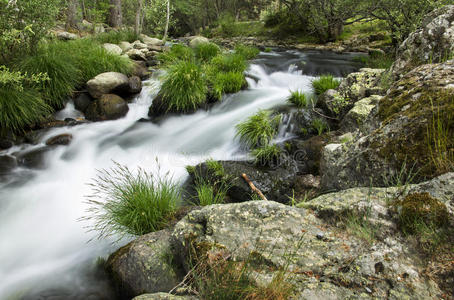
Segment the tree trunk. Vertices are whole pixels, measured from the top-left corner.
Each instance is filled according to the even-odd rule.
[[[121,0],[110,0],[110,11],[109,24],[111,27],[118,28],[122,26],[122,15]]]
[[[170,15],[170,0],[167,0],[167,12],[166,21],[165,30],[163,38],[164,44],[167,38],[169,25]]]
[[[65,24],[66,30],[67,30],[71,28],[77,29],[80,22],[79,8],[80,4],[79,5],[79,0],[69,0],[68,4],[67,15],[66,26]]]
[[[141,20],[142,20],[141,14],[142,16],[143,0],[136,0],[138,1],[136,10],[135,23],[135,32],[138,36],[141,33],[142,29],[142,24]]]

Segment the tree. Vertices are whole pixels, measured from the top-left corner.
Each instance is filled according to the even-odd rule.
[[[167,7],[166,18],[166,22],[164,34],[163,39],[164,43],[165,42],[167,38],[169,25],[170,13],[170,0],[167,0],[167,4],[166,9]]]
[[[110,0],[110,9],[109,24],[111,27],[118,28],[122,26],[122,11],[121,0]]]
[[[79,11],[80,5],[79,0],[68,0],[67,18],[66,23],[66,29],[73,28],[77,28],[81,20]]]
[[[143,0],[137,0],[136,10],[135,19],[135,32],[137,35],[141,33],[142,29],[142,16],[143,4]]]

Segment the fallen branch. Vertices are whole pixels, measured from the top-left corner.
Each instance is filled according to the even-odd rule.
[[[244,172],[242,175],[243,179],[247,182],[253,192],[254,192],[263,200],[268,201],[268,200],[261,191],[257,188],[255,186],[251,180],[248,177]]]

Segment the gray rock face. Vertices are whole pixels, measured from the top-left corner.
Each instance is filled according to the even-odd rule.
[[[379,102],[383,97],[378,95],[374,95],[367,98],[362,99],[354,104],[354,106],[346,115],[342,120],[340,124],[341,129],[345,132],[353,132],[358,129],[362,132],[367,132],[367,130],[364,125],[365,125],[366,121],[373,110],[377,106]]]
[[[204,43],[208,43],[209,41],[208,39],[202,36],[195,36],[193,37],[192,37],[189,43],[189,45],[191,48],[195,48],[196,47],[200,44]]]
[[[123,53],[125,53],[132,49],[133,49],[133,47],[131,43],[124,41],[123,41],[118,44],[118,45],[122,50]]]
[[[421,28],[411,34],[402,44],[398,50],[396,61],[392,67],[392,74],[396,80],[414,68],[422,64],[429,63],[437,63],[441,62],[454,52],[454,5],[448,5],[433,12],[426,17]]]
[[[160,46],[164,44],[162,40],[156,38],[152,38],[144,34],[141,34],[140,37],[143,43],[147,44],[149,46]]]
[[[338,228],[328,226],[307,210],[287,206],[269,201],[251,201],[237,204],[213,205],[190,213],[175,226],[172,236],[176,254],[183,263],[188,261],[189,246],[204,245],[208,252],[221,249],[229,254],[233,261],[248,261],[252,252],[263,268],[258,267],[255,279],[258,283],[264,281],[260,278],[274,275],[272,271],[286,266],[295,287],[296,299],[335,299],[358,298],[364,299],[387,298],[390,294],[395,295],[395,299],[428,299],[437,298],[441,293],[436,284],[429,279],[419,276],[419,258],[396,237],[387,237],[382,241],[378,241],[372,247],[352,236],[340,238]]]
[[[169,229],[145,235],[141,237],[120,249],[109,257],[107,264],[108,269],[112,272],[114,278],[125,293],[129,296],[137,296],[146,293],[166,292],[170,290],[180,283],[184,275],[175,265],[169,240],[170,234]],[[138,298],[141,299],[168,299],[166,298],[158,298]],[[179,298],[170,298],[174,300]]]
[[[321,184],[323,190],[340,190],[360,186],[385,186],[388,179],[403,171],[407,174],[418,171],[415,180],[419,181],[440,175],[440,171],[431,158],[428,144],[434,144],[434,132],[428,124],[432,124],[435,116],[447,127],[454,112],[452,104],[454,80],[454,60],[441,64],[425,65],[419,67],[408,73],[399,81],[394,84],[383,99],[379,103],[377,111],[373,113],[375,121],[366,121],[373,123],[379,123],[378,127],[367,135],[348,145],[329,145],[324,149],[320,166],[320,171],[322,175]],[[453,131],[448,129],[447,148],[452,147]]]
[[[112,94],[101,95],[101,98],[94,101],[89,105],[86,111],[86,119],[93,121],[97,121],[114,120],[125,116],[129,110],[128,103],[120,97],[116,95]]]
[[[129,89],[129,83],[128,78],[126,75],[116,72],[107,72],[98,75],[94,78],[88,81],[87,84],[88,90],[91,96],[95,98],[99,98],[103,95],[118,91],[127,90]]]
[[[71,33],[64,31],[66,32],[57,32],[57,34],[56,34],[58,39],[63,40],[74,40],[78,38],[79,37],[75,34]]]
[[[198,300],[199,298],[192,296],[181,296],[173,295],[166,293],[157,293],[153,294],[146,294],[135,297],[133,300]]]
[[[104,45],[103,43],[103,47],[108,53],[116,55],[121,55],[123,51],[118,45],[113,44],[109,43],[105,43]]]

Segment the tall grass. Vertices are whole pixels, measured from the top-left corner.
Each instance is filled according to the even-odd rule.
[[[287,98],[287,102],[296,106],[296,107],[301,109],[304,108],[308,107],[312,102],[305,94],[300,91],[293,91],[289,97]]]
[[[235,48],[235,53],[240,55],[244,57],[247,60],[255,59],[260,52],[260,50],[256,48],[251,46],[241,45],[237,45]]]
[[[168,52],[164,52],[158,55],[158,59],[160,60],[163,65],[168,66],[175,63],[179,61],[190,61],[194,60],[195,56],[194,50],[192,48],[179,44],[174,44]]]
[[[116,163],[113,168],[100,171],[97,176],[90,185],[92,189],[92,193],[88,198],[89,209],[87,210],[88,216],[81,219],[91,221],[90,229],[98,232],[100,239],[114,234],[125,235],[141,235],[160,230],[166,227],[180,201],[180,190],[178,184],[174,183],[168,173],[162,176],[159,169],[156,175],[140,169],[135,175],[128,167]]]
[[[117,31],[113,30],[111,31],[94,35],[91,37],[89,39],[101,44],[106,43],[118,44],[123,41],[126,41],[131,43],[137,40],[139,40],[139,36],[132,30],[125,30]]]
[[[236,126],[237,136],[240,136],[240,141],[248,147],[253,148],[260,146],[268,145],[277,133],[281,118],[281,116],[279,115],[273,117],[271,111],[265,110],[260,110],[257,114],[250,117],[250,118]]]
[[[195,48],[194,51],[196,58],[203,62],[207,62],[220,53],[220,47],[213,43],[200,43],[202,44],[198,44]]]
[[[167,111],[186,112],[196,110],[200,105],[204,103],[206,99],[207,89],[206,80],[204,75],[200,66],[190,61],[181,61],[172,65],[171,65],[168,71],[164,78],[164,82],[161,89],[164,101],[166,101]]]
[[[220,100],[223,94],[230,93],[235,93],[241,90],[245,83],[245,78],[243,73],[237,72],[229,72],[225,73],[218,73],[212,78],[209,80],[212,82],[214,95],[216,99]]]
[[[224,203],[228,189],[228,185],[226,183],[212,184],[200,178],[196,182],[195,188],[197,195],[197,201],[196,205],[205,206]]]
[[[255,159],[255,163],[259,165],[265,166],[270,165],[274,163],[277,163],[281,155],[282,151],[277,145],[267,145],[263,146],[253,150],[252,153]]]
[[[245,71],[247,67],[246,59],[241,55],[232,53],[228,54],[218,55],[211,60],[211,65],[212,65],[217,68],[218,71],[223,72],[239,72],[241,73]]]
[[[336,89],[340,85],[340,81],[336,79],[331,75],[324,75],[319,78],[320,79],[314,80],[312,81],[312,85],[315,91],[316,95],[320,95],[330,89]]]

